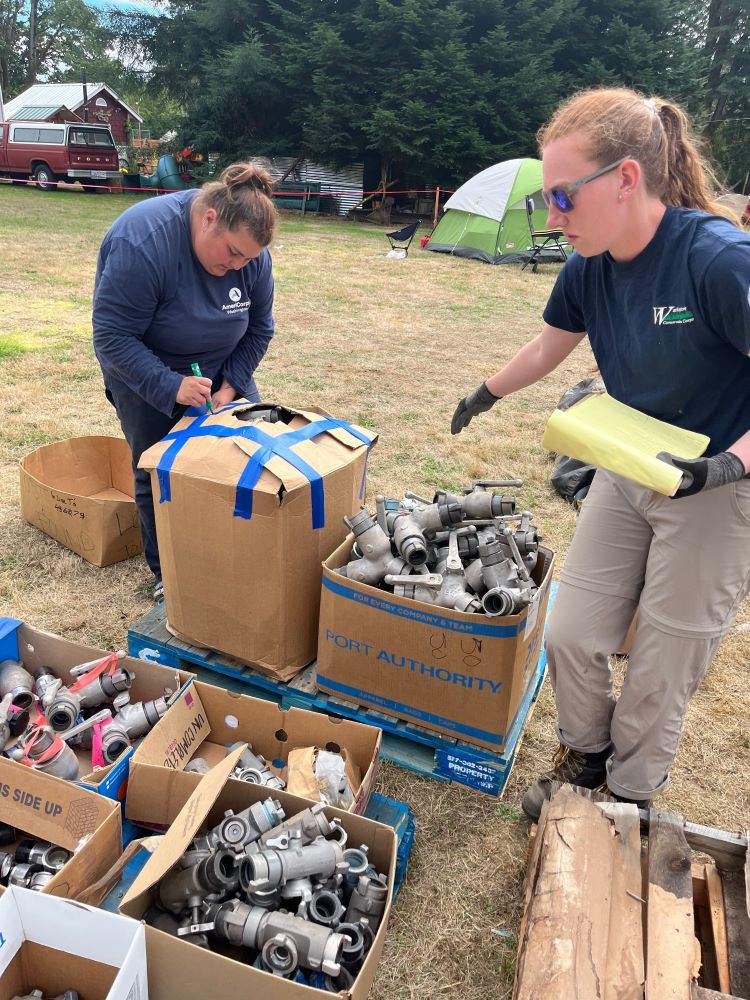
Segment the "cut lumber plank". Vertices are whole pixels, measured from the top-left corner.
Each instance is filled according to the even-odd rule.
[[[526,910],[519,942],[515,1000],[535,1000],[552,995],[570,1000],[641,1000],[643,993],[643,962],[641,920],[640,883],[640,843],[638,814],[632,806],[617,805],[611,818],[586,798],[566,787],[553,795],[536,835],[531,858]]]
[[[646,1000],[691,1000],[691,984],[700,966],[700,951],[695,937],[692,896],[692,880],[690,850],[684,835],[682,818],[676,814],[651,810],[649,822],[649,877],[647,923],[647,961]]]
[[[727,934],[722,883],[720,874],[714,865],[705,865],[706,886],[708,895],[708,906],[711,917],[714,947],[718,977],[718,989],[727,994],[730,989],[729,964]]]
[[[743,871],[721,872],[724,897],[729,962],[730,994],[743,1000],[750,1000],[750,918],[747,911],[745,876]]]
[[[699,986],[697,983],[693,983],[691,989],[691,1000],[735,1000],[730,995]]]

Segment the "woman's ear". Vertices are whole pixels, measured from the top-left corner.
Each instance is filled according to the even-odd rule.
[[[203,232],[214,225],[217,219],[217,213],[215,209],[209,207],[204,211],[201,226]]]
[[[618,192],[618,200],[623,200],[632,196],[640,184],[642,173],[640,165],[635,159],[627,159],[622,164],[620,168],[620,184]]]

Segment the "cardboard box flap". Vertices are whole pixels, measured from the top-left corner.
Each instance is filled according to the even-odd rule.
[[[113,487],[112,456],[115,451],[124,453],[120,461],[129,459],[129,450],[124,440],[102,436],[92,436],[65,440],[41,447],[21,460],[21,467],[40,484],[77,498],[87,497]]]
[[[257,403],[225,408],[212,415],[182,417],[172,432],[183,432],[184,437],[176,448],[174,439],[162,440],[144,452],[138,466],[150,470],[158,468],[165,455],[169,451],[169,475],[187,475],[192,479],[202,479],[222,485],[236,485],[248,464],[247,459],[257,457],[264,467],[252,489],[277,495],[282,485],[287,492],[309,485],[310,478],[305,472],[305,465],[324,476],[348,464],[353,452],[374,444],[378,436],[361,428],[352,426],[365,442],[343,427],[329,428],[325,433],[311,438],[288,442],[290,454],[298,460],[298,465],[273,452],[274,442],[258,443],[249,436],[233,435],[231,431],[254,425],[240,421],[241,415],[259,407]],[[309,424],[334,419],[308,411],[288,409],[293,418],[289,422],[261,423],[256,425],[264,439],[283,439],[297,431],[304,431]],[[288,443],[280,440],[279,447]]]
[[[123,901],[122,906],[156,884],[172,867],[186,850],[208,814],[215,801],[222,791],[241,754],[248,744],[243,743],[238,746],[203,777],[180,811],[164,836],[160,850],[151,857],[132,884]]]

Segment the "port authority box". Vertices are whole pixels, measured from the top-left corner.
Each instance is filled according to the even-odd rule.
[[[91,436],[65,440],[41,447],[20,461],[20,493],[22,518],[93,564],[102,567],[133,557],[143,551],[138,515],[135,503],[131,453],[126,440],[102,436]]]
[[[239,753],[235,751],[205,775],[174,771],[170,799],[153,803],[169,827],[127,893],[120,907],[121,913],[140,920],[153,901],[157,884],[177,863],[205,821],[209,827],[220,821],[229,809],[238,812],[269,797],[269,789],[259,785],[227,779]],[[156,1000],[183,1000],[187,997],[252,997],[264,1000],[302,1000],[330,996],[327,992],[282,978],[190,943],[150,926],[146,928],[150,996]],[[338,818],[346,832],[348,845],[368,845],[370,860],[377,870],[388,876],[388,893],[385,910],[372,945],[352,987],[337,994],[345,1000],[366,1000],[381,957],[392,904],[398,842],[394,829],[362,816],[327,807],[324,815]],[[288,818],[310,806],[310,801],[275,790],[272,797],[279,800]]]
[[[376,438],[373,433],[316,412],[272,407],[278,417],[273,423],[260,418],[272,408],[243,401],[225,406],[213,415],[191,410],[166,437],[143,453],[138,466],[151,471],[168,627],[178,639],[229,655],[272,677],[288,680],[314,659],[316,649],[322,561],[338,546],[347,530],[341,521],[358,507],[363,489],[366,457]]]
[[[533,681],[540,653],[554,564],[554,553],[540,546],[538,563],[532,575],[539,589],[531,605],[518,615],[497,617],[453,611],[406,599],[341,576],[335,570],[347,564],[354,539],[352,535],[324,562],[317,667],[318,688],[332,697],[377,708],[383,712],[460,740],[496,751],[504,749],[507,735],[529,684]]]
[[[18,843],[27,838],[49,842],[74,854],[40,891],[73,899],[108,871],[122,853],[121,810],[118,803],[74,784],[49,775],[4,757],[0,757],[0,820],[13,828],[17,834],[17,842],[2,849],[12,855]]]
[[[86,1000],[148,1000],[147,964],[144,926],[136,921],[80,904],[14,886],[4,893],[0,901],[0,994],[3,998],[27,996],[35,989],[40,989],[45,997],[64,995],[70,989]]]
[[[225,758],[228,746],[244,741],[279,771],[286,765],[291,750],[313,746],[345,754],[354,798],[350,811],[363,813],[369,800],[378,766],[382,731],[376,727],[297,708],[284,710],[274,703],[194,681],[181,694],[169,711],[142,742],[131,759],[128,793],[128,816],[139,821],[148,820],[151,798],[166,800],[171,794],[173,773],[182,771],[192,758],[201,757],[211,768]],[[277,795],[274,789],[266,789],[266,794]]]
[[[31,675],[41,666],[49,667],[67,686],[76,680],[70,673],[70,668],[108,655],[106,651],[67,640],[54,634],[35,628],[16,619],[0,617],[0,662],[9,659],[20,660]],[[136,675],[130,690],[130,700],[134,703],[160,698],[169,690],[169,700],[174,701],[179,693],[194,675],[174,668],[164,666],[142,659],[127,656],[118,662]],[[129,762],[133,752],[129,747],[110,766],[95,768],[92,764],[91,750],[75,748],[81,772],[80,784],[110,798],[123,800],[125,792]]]

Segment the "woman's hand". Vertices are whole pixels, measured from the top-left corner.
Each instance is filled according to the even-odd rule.
[[[205,405],[211,395],[211,380],[205,377],[199,376],[184,376],[177,393],[176,403],[187,406],[201,406]]]
[[[225,379],[217,392],[213,394],[212,400],[215,410],[233,401],[237,398],[237,393],[233,386],[228,382]]]

